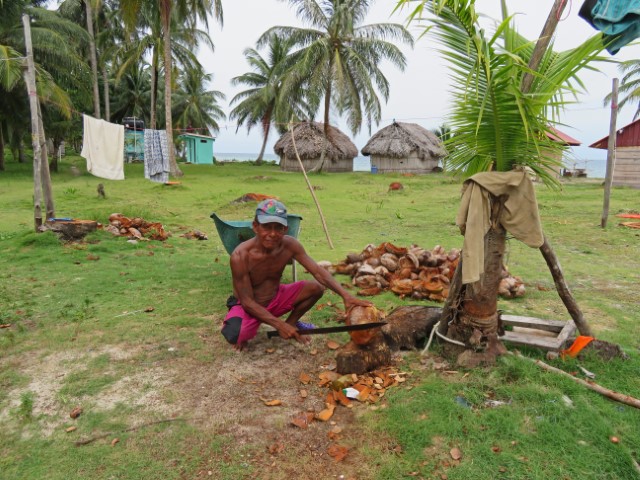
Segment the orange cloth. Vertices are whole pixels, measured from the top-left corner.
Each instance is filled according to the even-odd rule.
[[[563,358],[567,355],[574,358],[579,354],[581,350],[594,340],[594,337],[586,336],[578,336],[572,345],[567,349],[562,351],[561,355]]]

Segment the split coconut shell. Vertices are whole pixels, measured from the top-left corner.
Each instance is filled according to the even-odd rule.
[[[357,325],[369,323],[379,322],[384,319],[384,314],[385,313],[373,306],[364,307],[362,306],[354,306],[347,312],[346,323],[348,325]],[[349,332],[352,340],[356,345],[362,346],[369,345],[377,334],[378,330],[377,328],[371,328],[373,329],[354,331]]]

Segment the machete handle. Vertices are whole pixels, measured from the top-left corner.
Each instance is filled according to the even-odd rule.
[[[272,338],[278,336],[279,336],[279,332],[276,330],[272,330],[267,332],[267,338]]]

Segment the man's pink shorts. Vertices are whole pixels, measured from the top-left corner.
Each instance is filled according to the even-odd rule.
[[[255,337],[261,323],[260,321],[250,316],[243,308],[240,304],[237,304],[230,308],[225,318],[222,329],[222,333],[229,343],[234,344],[242,344]],[[293,309],[295,300],[298,296],[305,283],[304,281],[299,281],[291,284],[280,284],[278,291],[275,296],[266,308],[274,317],[279,317],[289,312]]]

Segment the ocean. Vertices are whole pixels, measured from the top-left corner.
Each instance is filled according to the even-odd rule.
[[[605,178],[606,170],[606,159],[586,159],[588,160],[565,161],[566,168],[573,169],[578,169],[582,168],[586,169],[588,178]],[[214,153],[216,160],[227,161],[252,161],[256,159],[258,153],[238,153],[234,152],[230,153],[216,152]],[[371,171],[371,164],[370,157],[366,156],[359,156],[354,158],[354,166],[353,171],[360,171],[367,172]],[[274,154],[269,154],[265,153],[263,157],[265,161],[272,161],[279,165],[279,157]]]

